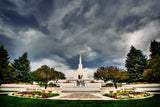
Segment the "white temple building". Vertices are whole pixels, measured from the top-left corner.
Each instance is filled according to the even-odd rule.
[[[74,70],[73,73],[73,78],[68,78],[65,80],[60,81],[60,86],[63,87],[68,87],[72,86],[77,87],[84,87],[95,86],[99,86],[100,88],[101,84],[100,82],[102,81],[97,81],[92,78],[88,78],[87,74],[87,70],[85,69],[83,69],[82,61],[82,57],[81,52],[80,50],[79,62],[77,70]]]
[[[74,71],[74,75],[73,79],[79,80],[77,79],[84,79],[82,80],[88,79],[87,74],[87,70],[83,69],[82,60],[81,56],[81,52],[80,50],[79,62],[78,69]]]

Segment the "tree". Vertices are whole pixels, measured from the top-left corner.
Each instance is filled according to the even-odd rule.
[[[151,51],[150,57],[151,59],[155,57],[156,56],[160,56],[160,42],[158,42],[154,40],[152,42],[151,40],[150,47],[150,53]]]
[[[4,79],[4,83],[8,83],[12,82],[10,83],[14,82],[12,81],[15,76],[15,72],[13,72],[12,68],[13,70],[13,67],[11,63],[9,63],[7,69],[3,74]]]
[[[135,47],[131,46],[131,48],[128,54],[127,53],[127,58],[125,63],[125,67],[126,66],[129,77],[129,81],[142,81],[145,79],[142,77],[142,73],[144,72],[147,61],[147,59],[139,49],[138,51]]]
[[[17,72],[16,73],[16,77],[14,79],[15,82],[31,82],[30,71],[30,61],[28,60],[28,56],[26,52],[22,55],[22,56],[17,59],[15,59],[13,65],[12,63],[13,69],[13,71]]]
[[[47,88],[47,84],[50,80],[54,80],[58,81],[58,79],[65,79],[65,75],[61,72],[55,71],[55,69],[53,68],[48,67],[47,65],[44,65],[42,66],[35,71],[33,73],[33,80],[37,81],[41,81],[46,83],[45,88],[46,89]]]
[[[51,70],[47,65],[43,65],[41,68],[37,69],[37,73],[38,72],[42,73],[40,74],[41,76],[39,77],[43,80],[42,81],[46,83],[45,88],[46,89],[47,88],[47,84],[49,80],[49,74],[51,71]]]
[[[5,76],[4,76],[8,70],[9,59],[7,50],[5,49],[3,45],[0,47],[0,85],[5,82]]]
[[[65,79],[66,78],[64,73],[56,71],[54,72],[55,76],[54,79],[56,82],[60,79]]]
[[[153,58],[154,59],[149,60],[146,66],[147,69],[144,71],[143,76],[144,77],[150,82],[160,82],[160,56],[157,56]]]
[[[116,89],[117,89],[117,82],[119,82],[121,80],[127,79],[127,73],[123,70],[115,66],[110,66],[108,67],[102,67],[98,68],[96,72],[94,74],[94,78],[97,79],[101,79],[105,81],[110,80],[112,80],[114,84]]]
[[[104,81],[104,82],[108,81],[107,72],[106,68],[104,67],[99,67],[95,73],[94,74],[94,79],[100,80],[99,79]]]

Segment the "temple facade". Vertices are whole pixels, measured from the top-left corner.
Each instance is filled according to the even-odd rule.
[[[101,87],[101,81],[94,80],[93,78],[88,78],[87,74],[87,70],[85,69],[83,69],[82,60],[81,52],[80,50],[79,62],[78,67],[77,69],[73,71],[73,78],[68,78],[64,80],[59,81],[60,86],[63,87],[64,90],[64,87]]]
[[[83,69],[82,60],[81,56],[81,52],[80,50],[79,62],[78,69],[74,71],[74,74],[73,79],[77,79],[75,80],[82,79],[83,80],[88,79],[87,74],[87,70]]]

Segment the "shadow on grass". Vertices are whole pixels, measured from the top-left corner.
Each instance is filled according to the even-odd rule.
[[[150,98],[134,100],[110,100],[102,101],[94,100],[96,101],[91,100],[85,101],[78,101],[64,100],[60,100],[42,99],[35,99],[25,98],[21,98],[10,96],[4,95],[0,95],[0,106],[3,107],[51,107],[49,106],[56,107],[62,106],[67,107],[77,107],[86,106],[88,107],[93,106],[91,107],[97,106],[102,107],[100,106],[113,107],[145,107],[158,106],[160,103],[160,95],[156,95]]]

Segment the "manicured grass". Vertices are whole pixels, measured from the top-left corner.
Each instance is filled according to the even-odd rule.
[[[55,107],[59,107],[63,106],[68,107],[79,107],[83,106],[96,107],[98,106],[99,107],[103,106],[108,107],[140,107],[151,107],[158,106],[160,103],[160,95],[155,95],[154,97],[150,98],[135,100],[117,100],[97,101],[99,100],[93,101],[92,100],[86,101],[81,101],[63,100],[59,100],[41,99],[35,99],[25,98],[21,98],[10,96],[4,95],[0,95],[0,106],[3,107],[51,107],[49,106]]]
[[[17,92],[15,91],[4,91],[0,90],[0,94],[2,92]]]
[[[149,92],[160,92],[160,90],[156,90],[154,91],[146,91]]]

